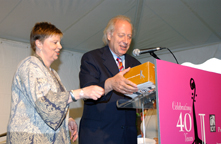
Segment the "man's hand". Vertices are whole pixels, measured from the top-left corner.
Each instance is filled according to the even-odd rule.
[[[121,93],[126,94],[132,94],[133,92],[137,92],[138,90],[137,85],[129,80],[123,77],[123,75],[127,73],[130,69],[131,68],[128,68],[120,72],[113,77],[112,78],[108,78],[105,82],[105,94],[106,94],[112,90],[114,90]]]

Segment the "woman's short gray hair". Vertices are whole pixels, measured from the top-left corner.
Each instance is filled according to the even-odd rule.
[[[110,31],[111,33],[112,34],[114,30],[115,24],[117,21],[118,20],[123,20],[127,21],[131,24],[132,28],[132,32],[133,30],[133,26],[129,17],[123,15],[119,15],[117,16],[112,18],[108,23],[106,27],[103,32],[103,41],[105,45],[109,44],[109,42],[107,38],[107,35]]]

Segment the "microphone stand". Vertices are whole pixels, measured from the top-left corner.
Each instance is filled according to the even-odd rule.
[[[160,60],[160,58],[152,51],[153,52],[149,52],[151,56],[153,56],[155,58]]]

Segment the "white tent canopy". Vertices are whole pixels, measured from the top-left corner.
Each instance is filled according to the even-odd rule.
[[[221,42],[221,0],[168,0],[164,1],[160,0],[46,0],[13,0],[7,1],[1,1],[0,10],[0,38],[2,38],[24,42],[29,42],[29,36],[31,29],[36,22],[47,21],[56,25],[64,34],[62,41],[63,48],[72,51],[85,52],[103,46],[102,37],[104,29],[110,19],[115,16],[120,14],[130,17],[134,26],[135,33],[131,49],[137,48],[141,49],[146,48],[160,46],[169,48],[173,51],[182,50],[188,48]]]
[[[62,81],[67,90],[79,88],[78,74],[80,67],[80,60],[83,53],[103,46],[102,38],[104,29],[111,18],[117,15],[125,15],[131,18],[134,27],[135,33],[131,47],[130,52],[136,48],[141,49],[160,46],[169,48],[174,54],[180,63],[189,62],[196,64],[202,63],[211,58],[215,57],[221,59],[221,0],[140,0],[2,0],[0,6],[0,98],[0,114],[1,118],[0,129],[0,134],[6,131],[10,110],[11,88],[11,82],[18,63],[23,59],[32,54],[29,44],[29,36],[32,28],[36,22],[47,21],[57,26],[64,34],[62,41],[63,50],[58,60],[53,63],[52,68],[58,71]],[[70,115],[79,122],[83,111],[82,100],[71,104],[71,108]],[[161,59],[175,63],[173,56],[166,50],[155,52]],[[154,59],[149,54],[145,54],[137,57],[142,63],[148,61],[154,62]],[[0,138],[0,142],[4,139]]]

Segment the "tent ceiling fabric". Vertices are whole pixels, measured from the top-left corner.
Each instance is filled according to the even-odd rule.
[[[1,1],[0,10],[0,38],[1,38],[24,42],[29,42],[29,37],[31,29],[36,22],[47,21],[57,26],[64,34],[62,41],[63,49],[80,52],[85,52],[103,46],[102,38],[104,29],[110,19],[115,16],[120,14],[129,16],[130,17],[135,28],[135,33],[131,49],[137,48],[142,49],[152,47],[160,46],[169,48],[173,50],[177,49],[182,50],[182,48],[193,47],[221,42],[221,0],[168,0],[164,1],[160,0],[46,0],[5,0]]]

